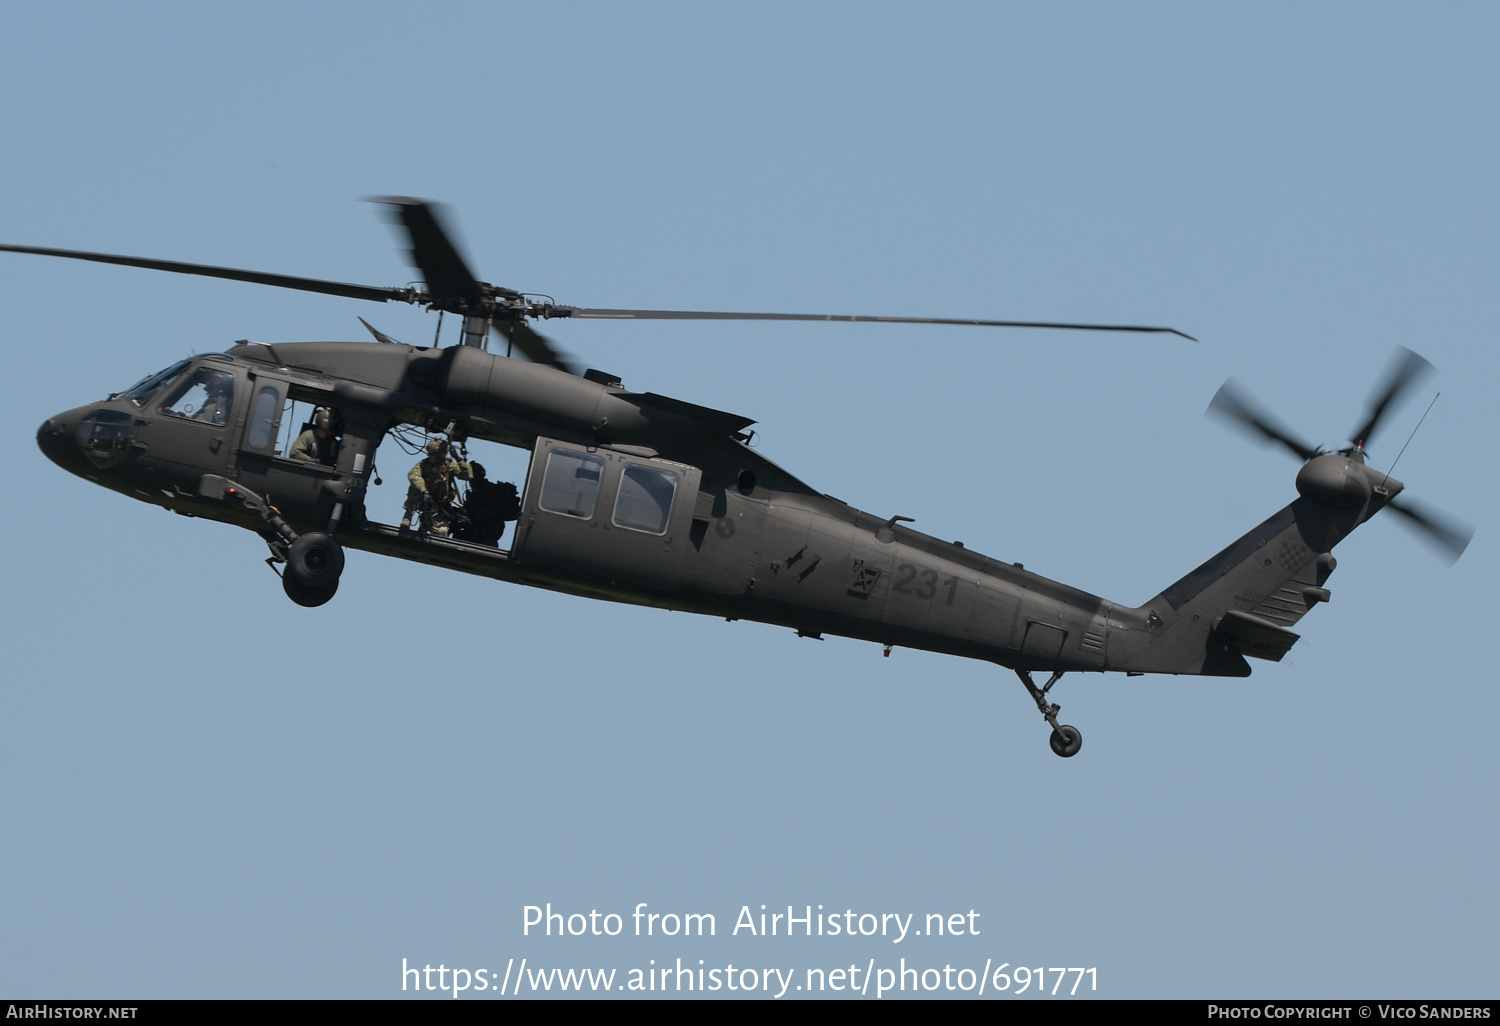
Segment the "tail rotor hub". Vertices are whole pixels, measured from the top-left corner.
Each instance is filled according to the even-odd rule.
[[[1303,442],[1246,396],[1232,381],[1226,381],[1209,405],[1209,411],[1226,418],[1265,441],[1280,445],[1303,462],[1296,478],[1296,490],[1304,500],[1335,509],[1362,510],[1361,520],[1388,506],[1454,560],[1465,550],[1473,530],[1404,500],[1399,504],[1392,500],[1405,488],[1401,482],[1366,466],[1366,446],[1390,408],[1422,377],[1434,370],[1429,362],[1412,351],[1402,348],[1384,382],[1375,390],[1363,422],[1350,434],[1354,444],[1336,452],[1327,452]]]

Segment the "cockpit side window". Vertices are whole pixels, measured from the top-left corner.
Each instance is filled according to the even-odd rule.
[[[215,425],[227,424],[233,396],[233,373],[201,367],[180,384],[159,407],[160,413]]]
[[[188,361],[184,360],[176,363],[166,369],[146,377],[123,393],[121,397],[132,400],[137,406],[144,406],[150,399],[164,384],[172,379],[186,366]]]

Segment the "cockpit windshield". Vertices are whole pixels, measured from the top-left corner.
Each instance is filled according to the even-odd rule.
[[[123,393],[120,397],[129,399],[139,406],[144,406],[156,392],[167,382],[173,378],[187,365],[188,361],[182,360],[166,369],[146,377]]]

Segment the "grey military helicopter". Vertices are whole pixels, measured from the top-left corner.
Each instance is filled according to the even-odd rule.
[[[207,276],[379,302],[405,302],[463,318],[460,345],[401,345],[369,326],[374,342],[247,342],[175,363],[122,392],[46,419],[36,438],[46,456],[71,473],[141,501],[256,531],[267,543],[287,596],[305,607],[329,602],[339,585],[348,547],[575,595],[788,626],[804,637],[839,636],[986,660],[1014,670],[1049,726],[1052,751],[1067,758],[1081,749],[1081,732],[1059,720],[1049,693],[1067,671],[1247,676],[1246,656],[1279,661],[1300,636],[1290,630],[1316,603],[1328,601],[1333,546],[1381,510],[1391,507],[1457,559],[1473,533],[1397,498],[1404,485],[1365,464],[1365,446],[1387,410],[1429,366],[1409,352],[1378,391],[1351,447],[1329,453],[1298,440],[1227,384],[1210,407],[1301,458],[1295,500],[1142,605],[1118,604],[905,526],[910,517],[875,517],[816,490],[750,447],[752,419],[653,393],[628,391],[615,375],[577,368],[528,321],[555,319],[832,320],[1184,334],[1160,327],[923,318],[580,308],[482,282],[472,274],[429,203],[397,197],[383,201],[406,236],[422,285],[385,288],[129,256],[7,245],[0,249]],[[377,449],[388,434],[418,431],[460,444],[478,438],[531,453],[508,547],[435,531],[410,531],[372,520],[364,509]],[[340,436],[321,459],[291,459],[276,446],[288,409],[309,403]],[[506,353],[488,351],[492,331],[506,341]],[[1038,688],[1031,673],[1051,674]]]

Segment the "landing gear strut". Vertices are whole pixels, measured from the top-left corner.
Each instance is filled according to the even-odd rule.
[[[291,600],[304,607],[316,607],[329,601],[338,589],[339,578],[344,567],[344,554],[341,546],[332,536],[342,504],[337,507],[328,533],[314,532],[299,535],[282,519],[278,510],[255,492],[220,476],[205,475],[200,482],[200,496],[237,502],[261,517],[267,523],[267,530],[259,532],[272,553],[266,562],[275,570],[277,564],[285,564],[286,570],[280,573],[284,591]]]
[[[1048,742],[1054,753],[1061,757],[1070,758],[1081,749],[1081,733],[1073,726],[1059,723],[1056,718],[1061,706],[1048,701],[1047,694],[1063,675],[1063,671],[1054,671],[1045,685],[1039,689],[1035,686],[1028,671],[1017,669],[1015,671],[1045,719],[1053,728]]]

